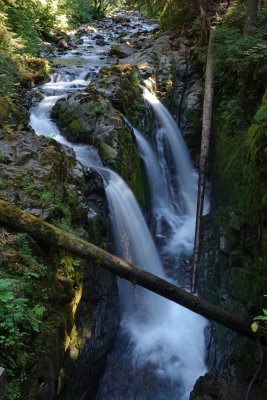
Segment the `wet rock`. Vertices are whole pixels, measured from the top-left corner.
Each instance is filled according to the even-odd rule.
[[[35,260],[17,252],[21,245],[16,242],[16,237],[7,231],[6,226],[4,231],[0,228],[0,273],[19,274],[23,289],[24,276],[27,283],[27,297],[30,290],[31,306],[36,304],[36,296],[41,293],[42,303],[45,307],[45,329],[33,335],[30,359],[24,357],[25,349],[17,351],[16,360],[18,371],[24,371],[30,368],[33,373],[27,377],[27,383],[20,382],[22,391],[26,399],[51,400],[59,388],[64,392],[64,378],[59,386],[57,382],[58,376],[68,376],[71,382],[74,366],[72,362],[75,357],[75,367],[79,367],[79,382],[84,381],[82,388],[75,382],[75,396],[80,391],[87,390],[89,397],[94,393],[104,365],[107,352],[110,347],[116,331],[117,325],[116,311],[117,307],[117,294],[116,279],[110,274],[94,268],[94,264],[83,267],[68,254],[38,243],[27,236],[27,241]],[[32,131],[0,131],[0,149],[10,155],[10,164],[3,163],[3,157],[0,161],[0,197],[39,217],[56,224],[60,222],[64,225],[63,230],[72,229],[72,232],[96,244],[105,246],[107,239],[107,211],[102,178],[97,174],[91,179],[89,175],[85,175],[85,169],[75,158],[73,150],[66,146],[62,146],[53,139],[37,136]],[[29,285],[30,275],[34,274],[34,285]],[[46,270],[45,276],[38,277],[42,268]],[[87,373],[82,374],[85,362]],[[22,271],[26,271],[29,275],[23,275]],[[25,296],[17,291],[17,296]],[[90,200],[90,208],[86,202]],[[97,192],[96,185],[92,181],[97,181]],[[88,371],[92,378],[88,378]],[[9,245],[14,242],[13,248]],[[32,154],[32,159],[27,157]]]
[[[60,41],[59,39],[58,46],[59,48],[65,50],[66,50],[70,47],[69,46],[66,40],[62,39]]]
[[[98,35],[93,36],[93,40],[98,40],[96,39],[104,40],[104,36],[100,34],[96,34]]]
[[[100,148],[102,142],[109,146],[113,146],[115,151],[117,151],[118,129],[125,129],[126,125],[123,120],[122,116],[114,109],[109,101],[103,97],[95,90],[91,88],[86,92],[80,91],[69,96],[66,100],[64,99],[58,101],[53,109],[53,117],[59,119],[59,121],[64,127],[63,132],[66,137],[73,142],[77,142],[93,144]]]
[[[66,200],[70,194],[68,187],[74,184],[81,188],[85,187],[84,175],[81,171],[81,166],[75,159],[74,153],[65,146],[64,147],[52,139],[48,139],[41,136],[36,136],[34,133],[25,131],[19,131],[15,132],[1,132],[0,136],[1,150],[9,154],[10,160],[9,166],[0,161],[0,171],[3,182],[1,186],[1,197],[38,216],[49,221],[65,216],[63,210],[58,204],[55,204],[55,192],[65,193]],[[83,198],[82,202],[86,203],[85,197]],[[79,176],[75,173],[79,169]]]
[[[119,23],[126,22],[125,18],[121,15],[115,15],[113,16],[113,20],[115,23]]]
[[[152,76],[153,71],[153,67],[147,63],[143,63],[138,65],[137,66],[137,67],[139,71],[139,75],[142,79],[146,79]]]
[[[75,41],[75,45],[82,45],[83,43],[83,39],[79,39]]]
[[[70,141],[75,142],[92,144],[98,148],[100,157],[105,165],[111,166],[118,171],[134,191],[141,204],[146,204],[149,195],[144,187],[144,173],[132,132],[121,113],[112,106],[115,105],[119,109],[127,109],[126,115],[136,115],[136,107],[143,112],[144,108],[143,103],[133,99],[142,98],[140,88],[136,85],[133,89],[133,81],[135,77],[133,70],[131,66],[114,66],[102,68],[96,80],[89,85],[86,91],[79,91],[71,95],[66,99],[60,99],[53,108],[53,117],[58,120],[62,127],[62,132]]]
[[[112,46],[110,51],[110,55],[114,55],[121,59],[124,58],[131,56],[134,52],[134,49],[129,45],[125,43],[124,44],[114,45]]]
[[[107,45],[108,43],[103,39],[97,39],[96,41],[96,45],[101,46]]]
[[[42,93],[40,92],[32,92],[32,102],[41,102],[39,101],[43,100],[44,97]]]
[[[135,74],[134,69],[131,65],[115,65],[113,66],[101,68],[97,76],[88,87],[88,89],[92,88],[98,91],[104,97],[110,100],[114,108],[115,108],[121,112],[131,120],[136,126],[140,126],[140,121],[143,117],[145,112],[144,102],[141,90],[139,86],[139,82]]]

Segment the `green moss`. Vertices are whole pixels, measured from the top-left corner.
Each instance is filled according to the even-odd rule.
[[[103,160],[109,163],[115,162],[115,159],[117,154],[116,150],[109,146],[103,142],[101,142],[100,149],[100,155]]]
[[[5,153],[0,150],[0,163],[8,164],[11,160],[11,159],[10,155]]]
[[[74,132],[75,133],[79,133],[81,131],[81,127],[79,122],[77,121],[79,120],[73,120],[72,122],[71,120],[70,126],[70,130]]]
[[[141,207],[147,206],[149,202],[149,193],[144,168],[141,162],[137,148],[133,140],[132,135],[129,130],[124,130],[120,129],[119,132],[119,153],[118,157],[117,170],[133,191]]]
[[[230,289],[231,295],[235,298],[240,300],[244,300],[246,299],[248,295],[248,291],[250,287],[250,283],[251,277],[250,277],[245,269],[237,267],[231,269],[230,284]]]

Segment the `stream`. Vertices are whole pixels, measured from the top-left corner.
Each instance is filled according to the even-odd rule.
[[[119,41],[121,31],[125,30],[124,41],[134,34],[147,34],[156,26],[142,19],[137,13],[127,15],[131,22],[127,28],[114,23],[113,18],[105,18],[94,24],[94,30],[89,30],[80,39],[80,43],[76,49],[55,54],[51,59],[55,71],[51,74],[51,81],[38,88],[44,96],[43,100],[31,107],[30,124],[37,134],[52,137],[61,143],[73,148],[79,161],[100,173],[103,179],[110,212],[116,254],[155,274],[176,284],[182,259],[190,258],[193,249],[197,187],[197,174],[193,167],[181,133],[170,113],[149,90],[144,89],[144,96],[153,111],[155,119],[154,130],[155,142],[153,148],[142,133],[133,128],[141,158],[144,160],[151,198],[151,219],[147,223],[131,190],[119,175],[102,165],[96,149],[90,146],[69,143],[61,134],[60,130],[50,117],[52,108],[57,100],[75,91],[85,88],[102,66],[109,65],[108,53],[111,45]],[[119,280],[120,303],[122,316],[120,326],[113,350],[108,359],[105,373],[100,383],[97,400],[188,400],[190,393],[197,378],[206,372],[204,335],[205,319],[194,313],[140,287],[136,287],[123,280]],[[104,37],[105,45],[97,45],[94,37],[98,32]]]

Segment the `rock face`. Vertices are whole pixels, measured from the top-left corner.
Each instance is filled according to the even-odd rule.
[[[205,218],[202,241],[202,256],[199,269],[199,284],[198,291],[200,296],[248,320],[261,313],[264,289],[263,277],[266,273],[266,234],[263,219],[266,214],[264,202],[266,187],[258,182],[266,182],[266,168],[263,172],[264,159],[263,130],[259,125],[252,125],[245,141],[238,146],[226,137],[225,131],[216,134],[216,154],[212,158],[214,171],[213,176],[213,190],[212,207],[213,213]],[[151,87],[166,105],[182,129],[189,148],[192,154],[197,156],[200,148],[203,86],[202,78],[190,67],[189,56],[193,43],[189,37],[176,37],[176,33],[164,32],[145,39],[134,39],[131,43],[137,50],[130,56],[119,61],[123,64],[132,64],[141,82]],[[201,400],[222,399],[226,400],[244,398],[250,380],[257,369],[259,358],[257,346],[218,325],[212,324],[207,328],[206,337],[208,353],[208,367],[215,375],[208,374],[198,380],[191,395],[190,400]],[[263,399],[266,395],[266,387],[264,381],[267,372],[264,368],[258,382],[253,388],[251,398]]]
[[[263,295],[267,292],[265,279],[267,262],[266,239],[266,204],[264,199],[267,179],[265,164],[266,128],[258,118],[261,114],[261,108],[257,113],[251,126],[245,136],[240,138],[238,149],[232,139],[218,124],[214,124],[216,131],[216,154],[213,166],[212,176],[213,183],[212,212],[210,216],[205,217],[201,245],[201,255],[199,267],[199,276],[198,291],[200,296],[252,323],[255,316],[262,315],[262,309],[265,308]],[[218,398],[226,400],[244,398],[249,384],[259,365],[259,350],[256,344],[233,333],[220,325],[212,324],[207,331],[208,353],[208,367],[220,377],[213,378],[212,386],[217,387]],[[267,368],[265,363],[257,380],[252,387],[251,399],[262,400],[266,397],[266,380]],[[209,376],[199,379],[195,387],[193,399],[205,399],[205,388],[210,382]],[[265,97],[262,107],[267,103]],[[197,392],[201,385],[201,393]],[[266,357],[266,349],[263,356]]]
[[[106,354],[111,345],[117,329],[117,289],[115,276],[98,269],[95,265],[86,263],[65,252],[35,241],[28,235],[9,231],[4,227],[0,227],[0,282],[4,282],[10,289],[10,304],[20,298],[26,306],[23,310],[24,320],[35,321],[35,326],[15,324],[16,336],[1,326],[0,331],[1,338],[8,334],[9,341],[5,340],[5,346],[0,358],[0,364],[14,372],[14,377],[8,376],[8,393],[11,397],[22,396],[30,400],[49,400],[60,397],[67,390],[71,399],[83,398],[84,394],[91,398],[95,395],[97,384],[104,367]],[[0,135],[1,150],[0,155],[0,197],[60,227],[101,246],[106,247],[107,239],[107,213],[102,180],[94,171],[86,170],[76,159],[72,150],[51,139],[36,135],[29,131],[2,131]],[[73,367],[80,372],[79,380],[73,378]],[[20,336],[24,331],[28,335],[23,337],[23,347],[19,344]],[[8,309],[4,308],[6,314],[0,316],[1,322],[8,317]],[[72,384],[71,388],[66,389],[66,376]],[[28,380],[22,380],[21,376],[26,371]],[[11,297],[15,287],[16,298]],[[83,376],[84,364],[86,362],[86,372]]]
[[[151,88],[171,112],[178,124],[183,130],[184,137],[193,155],[197,154],[200,143],[202,110],[201,107],[202,102],[203,84],[202,77],[192,69],[188,60],[190,52],[193,42],[187,38],[177,36],[175,32],[161,32],[149,38],[140,38],[130,41],[136,50],[133,54],[120,60],[120,64],[132,64],[142,84]]]
[[[103,164],[111,167],[120,174],[133,190],[142,207],[146,205],[148,201],[148,194],[144,171],[142,163],[140,159],[134,137],[131,129],[124,119],[122,112],[132,120],[138,119],[139,123],[143,116],[145,109],[139,87],[137,83],[135,75],[131,66],[119,66],[106,67],[102,68],[96,78],[88,87],[86,91],[79,91],[57,102],[53,109],[53,117],[59,122],[62,127],[62,134],[66,136],[71,142],[87,143],[93,145],[98,148]]]

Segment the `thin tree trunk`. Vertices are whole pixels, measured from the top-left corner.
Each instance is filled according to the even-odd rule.
[[[7,390],[7,382],[5,369],[0,366],[0,400],[1,400],[4,395],[6,394]]]
[[[158,294],[197,313],[209,319],[213,320],[242,335],[255,340],[257,336],[252,331],[248,323],[210,303],[193,295],[158,277],[144,270],[101,249],[96,246],[59,229],[30,214],[23,211],[16,206],[0,199],[0,224],[29,234],[35,239],[50,245],[59,247],[64,249],[75,255],[94,263],[94,265],[105,269],[135,284],[137,284]],[[185,321],[180,322],[185,324]]]
[[[193,257],[192,264],[192,269],[191,292],[196,292],[197,274],[197,270],[199,258],[200,242],[201,224],[203,209],[205,189],[206,171],[206,166],[209,147],[211,123],[212,110],[213,90],[212,86],[214,73],[212,64],[213,60],[212,55],[212,50],[213,32],[211,29],[210,34],[207,59],[206,68],[204,100],[203,107],[202,130],[201,150],[200,159],[199,172],[198,193],[197,204],[196,221],[195,236]]]
[[[247,0],[247,4],[246,19],[244,30],[244,36],[253,35],[255,31],[257,20],[258,4],[259,0]]]

